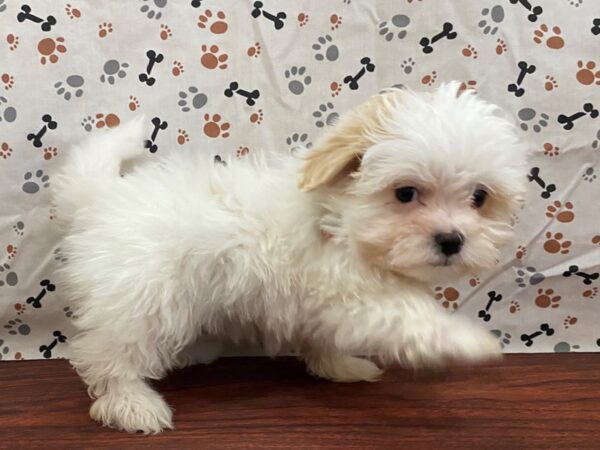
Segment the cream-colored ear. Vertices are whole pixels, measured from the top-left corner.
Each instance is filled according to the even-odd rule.
[[[309,191],[325,185],[330,185],[353,172],[359,170],[361,157],[369,146],[373,144],[372,136],[383,132],[382,120],[397,102],[403,91],[399,90],[395,90],[374,96],[342,117],[314,148],[307,153],[301,179],[299,185],[302,190]]]

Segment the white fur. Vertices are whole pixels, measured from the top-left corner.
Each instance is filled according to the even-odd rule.
[[[500,244],[509,236],[511,215],[516,211],[525,185],[525,154],[510,123],[496,116],[495,108],[467,93],[457,97],[457,84],[449,84],[433,94],[392,93],[377,130],[365,130],[371,143],[364,149],[359,170],[333,183],[304,193],[297,187],[303,163],[291,157],[266,161],[243,158],[222,166],[204,153],[175,153],[149,161],[120,176],[121,163],[142,153],[143,123],[136,120],[74,149],[55,185],[55,203],[66,230],[64,249],[68,259],[63,275],[76,309],[80,334],[71,341],[72,362],[96,399],[90,415],[104,424],[129,431],[153,433],[172,427],[171,410],[145,380],[162,378],[169,369],[192,363],[198,356],[186,348],[202,335],[235,341],[260,342],[270,355],[293,349],[306,361],[310,373],[337,381],[377,380],[382,372],[373,362],[352,355],[363,355],[386,365],[396,362],[411,368],[438,366],[452,360],[474,362],[499,356],[497,341],[482,328],[445,312],[433,302],[424,282],[495,264]],[[431,234],[459,228],[466,237],[464,250],[441,265]],[[477,184],[488,186],[499,202],[485,217],[471,207],[469,197]],[[394,188],[407,183],[422,188],[424,204],[400,204],[394,198]]]

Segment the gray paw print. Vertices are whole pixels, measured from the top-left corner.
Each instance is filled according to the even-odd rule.
[[[15,121],[17,116],[17,112],[14,107],[10,106],[6,107],[2,104],[7,104],[8,100],[4,97],[0,95],[0,122],[5,121],[10,123]]]
[[[308,137],[307,133],[298,134],[300,133],[294,133],[286,138],[286,143],[289,147],[289,151],[293,153],[300,149],[305,148],[312,148],[312,143],[308,141]]]
[[[491,8],[485,8],[480,12],[484,18],[478,23],[479,28],[481,28],[483,33],[493,35],[498,31],[498,26],[495,24],[500,24],[504,19],[505,15],[503,7],[500,5],[496,5]]]
[[[532,120],[536,117],[537,113],[534,109],[530,108],[522,108],[517,114],[519,119],[523,121],[520,126],[523,131],[528,131],[529,125],[524,122],[528,122]],[[534,132],[538,133],[542,131],[542,128],[547,127],[548,123],[549,116],[544,113],[540,113],[540,118],[537,122],[533,124],[532,128]]]
[[[195,109],[201,109],[207,102],[207,97],[204,93],[200,93],[197,87],[190,86],[187,91],[180,91],[178,95],[180,99],[177,104],[180,106],[183,112],[188,112],[191,110],[190,105]]]
[[[21,321],[23,320],[16,318],[18,319],[10,320],[8,321],[4,328],[9,330],[7,334],[14,335],[21,335],[25,336],[30,334],[31,330],[29,326]]]
[[[529,284],[533,286],[539,284],[545,280],[545,276],[541,273],[537,272],[534,267],[527,267],[524,269],[519,269],[516,271],[517,277],[515,281],[519,287],[525,287]]]
[[[123,70],[129,68],[129,64],[125,62],[121,63],[115,59],[111,59],[106,61],[103,67],[104,72],[100,77],[101,82],[107,82],[111,85],[115,83],[116,77],[121,78],[125,78],[127,74],[125,70]]]
[[[5,3],[5,0],[0,0],[0,12],[4,12],[6,10],[7,6]]]
[[[9,351],[9,347],[4,345],[4,340],[0,339],[0,360],[1,360],[7,355]]]
[[[50,177],[44,174],[43,170],[40,169],[35,172],[35,178],[33,173],[29,172],[25,173],[24,178],[25,182],[22,186],[22,190],[26,193],[31,194],[37,193],[40,189],[40,185],[44,188],[49,187],[50,183],[49,184]]]
[[[95,119],[90,116],[88,116],[82,120],[81,124],[85,130],[85,131],[90,132],[92,131],[94,123],[95,123]]]
[[[57,89],[56,93],[63,96],[66,101],[70,100],[73,94],[73,89],[75,97],[81,97],[84,91],[83,91],[82,87],[84,83],[84,78],[79,75],[71,75],[66,78],[65,82],[59,81],[53,86]]]
[[[337,46],[333,43],[333,39],[330,35],[326,35],[318,38],[316,43],[311,46],[316,51],[315,56],[315,60],[320,61],[327,60],[332,62],[337,60],[339,56],[339,50]]]
[[[402,61],[401,66],[401,68],[405,74],[409,74],[413,72],[412,71],[415,65],[415,61],[410,57],[407,59]]]
[[[22,236],[23,236],[24,232],[25,224],[21,221],[16,221],[18,222],[14,225],[13,226],[13,230],[17,235]]]
[[[159,20],[162,16],[162,12],[159,10],[163,8],[167,5],[167,0],[143,0],[145,3],[140,9],[141,12],[145,14],[150,19],[155,18],[153,19]]]
[[[596,174],[594,172],[594,168],[590,167],[588,167],[585,171],[582,176],[583,180],[588,182],[591,183],[597,178]]]
[[[15,272],[10,270],[10,265],[6,264],[2,264],[0,267],[0,277],[5,279],[4,280],[0,279],[0,287],[5,285],[5,284],[12,287],[18,284],[18,277]]]
[[[315,123],[315,125],[320,128],[324,127],[326,125],[331,126],[338,120],[339,114],[333,110],[335,106],[330,102],[326,102],[328,103],[321,104],[316,111],[314,111],[312,115],[318,120]]]
[[[504,333],[500,330],[498,329],[494,329],[490,331],[490,332],[499,339],[501,347],[503,348],[508,345],[510,344],[512,336],[508,333]]]
[[[596,134],[596,138],[592,143],[592,147],[593,149],[597,149],[600,148],[600,130],[598,130]]]
[[[391,24],[387,21],[382,21],[378,26],[380,36],[384,36],[385,40],[389,42],[393,39],[396,32],[397,32],[397,39],[403,39],[407,36],[407,32],[404,28],[408,26],[410,22],[410,18],[403,14],[398,14],[393,16],[391,20]]]
[[[293,66],[289,69],[291,70],[286,70],[284,74],[286,79],[289,79],[288,88],[293,94],[298,95],[303,93],[306,86],[310,84],[312,80],[309,75],[304,76],[306,68],[302,66],[301,67]]]

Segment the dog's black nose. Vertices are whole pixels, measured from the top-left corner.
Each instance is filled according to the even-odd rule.
[[[452,232],[450,233],[441,233],[434,236],[434,239],[440,250],[444,255],[449,256],[460,252],[464,241],[464,236],[459,232]]]

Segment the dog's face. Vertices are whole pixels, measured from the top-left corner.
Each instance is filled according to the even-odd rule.
[[[339,202],[340,226],[335,232],[342,234],[362,258],[366,258],[372,263],[403,275],[429,281],[493,266],[498,261],[500,248],[511,235],[511,221],[522,204],[526,182],[526,149],[519,141],[515,127],[507,120],[499,116],[497,108],[477,98],[470,92],[461,92],[457,82],[440,87],[435,93],[418,94],[407,91],[392,91],[374,97],[342,118],[329,134],[307,156],[301,186],[306,190],[322,190]]]

